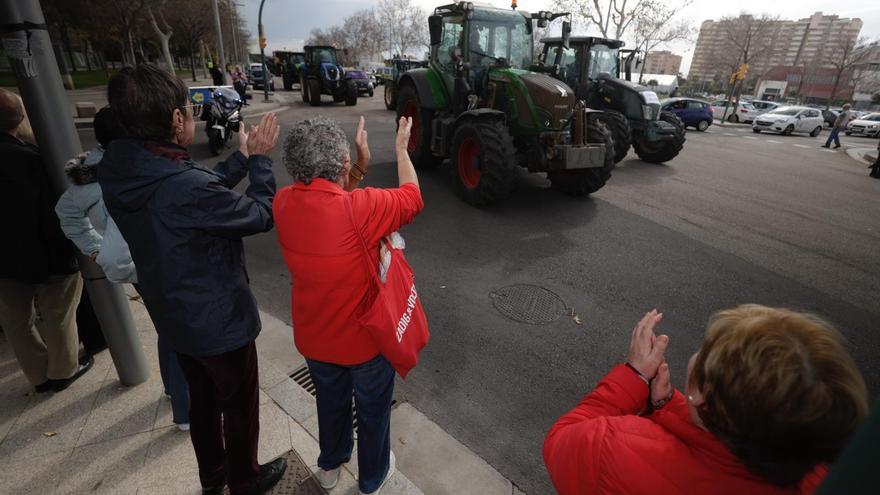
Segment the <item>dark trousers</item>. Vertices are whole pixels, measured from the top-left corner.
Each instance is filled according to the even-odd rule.
[[[840,142],[839,138],[840,128],[834,127],[831,131],[826,141],[825,146],[827,147],[831,145],[832,139],[835,143],[835,146],[838,147],[840,146]]]
[[[358,421],[358,453],[359,487],[363,493],[372,493],[379,488],[389,469],[390,439],[390,416],[395,372],[391,365],[381,355],[369,361],[355,366],[344,366],[307,360],[311,376],[316,390],[320,451],[318,466],[326,470],[334,469],[350,460],[353,448],[352,399],[354,395]]]
[[[187,383],[179,362],[177,353],[173,350],[163,338],[159,335],[158,340],[158,353],[160,372],[165,394],[170,396],[172,406],[173,420],[174,424],[180,424],[189,423],[189,416],[190,404],[189,391]]]
[[[200,357],[178,354],[178,361],[188,383],[191,403],[189,415],[191,438],[199,466],[199,473],[202,486],[207,487],[220,485],[226,476],[230,490],[233,495],[252,486],[259,472],[257,458],[259,431],[259,397],[257,355],[255,344],[251,342],[242,348],[216,356]]]
[[[88,292],[84,286],[76,312],[76,322],[79,339],[83,346],[87,355],[95,354],[106,349],[107,345],[101,327],[89,298]]]

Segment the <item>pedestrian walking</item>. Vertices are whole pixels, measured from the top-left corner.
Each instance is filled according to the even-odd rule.
[[[361,493],[377,493],[395,470],[395,462],[390,440],[390,413],[395,371],[358,319],[365,311],[365,302],[373,296],[373,276],[364,268],[366,259],[377,260],[373,268],[377,272],[381,240],[412,220],[424,208],[417,177],[406,149],[413,121],[401,118],[396,141],[399,187],[391,189],[357,188],[368,172],[370,157],[368,135],[361,117],[355,137],[357,160],[351,161],[347,136],[337,122],[321,118],[300,121],[289,131],[284,144],[284,163],[295,184],[280,190],[273,205],[281,249],[292,278],[292,315],[295,343],[300,353],[305,356],[316,391],[320,449],[318,478],[323,488],[330,489],[336,485],[342,464],[349,462],[353,451],[352,396],[357,409],[359,489]]]
[[[868,413],[867,386],[844,345],[842,336],[829,324],[813,315],[755,305],[744,305],[716,313],[709,322],[703,343],[688,363],[684,393],[673,388],[665,353],[670,338],[653,332],[663,316],[652,310],[633,329],[627,362],[616,366],[574,409],[560,418],[551,428],[544,443],[543,456],[553,484],[560,495],[583,494],[774,494],[813,493],[827,472],[827,464],[835,460]]]
[[[871,177],[880,179],[880,142],[878,142],[877,156],[874,163],[868,167],[871,171],[869,175]]]
[[[209,66],[209,70],[212,77],[214,86],[222,86],[224,83],[224,76],[222,71],[218,68],[217,63],[211,62]]]
[[[96,148],[69,161],[65,170],[72,184],[61,196],[55,208],[63,231],[82,253],[90,257],[99,265],[110,282],[134,284],[138,290],[136,270],[127,244],[104,204],[101,188],[97,181],[98,167],[109,144],[119,136],[118,127],[110,107],[104,107],[94,117],[93,126],[98,144]],[[174,423],[183,431],[189,430],[189,393],[186,381],[174,351],[160,335],[158,342],[160,372],[166,396],[171,399]]]
[[[258,365],[254,341],[261,329],[257,304],[249,288],[241,238],[270,230],[273,225],[271,206],[275,188],[270,157],[280,131],[274,114],[265,114],[258,127],[239,130],[240,148],[210,171],[191,160],[186,148],[194,138],[195,125],[185,83],[151,64],[121,70],[108,84],[109,103],[125,138],[112,142],[97,172],[106,205],[128,244],[138,273],[139,291],[159,335],[176,353],[190,390],[190,431],[204,494],[221,494],[227,484],[232,495],[263,494],[280,480],[287,466],[283,458],[258,466],[259,410]],[[247,175],[250,183],[244,195],[232,189]]]
[[[25,376],[38,392],[65,390],[92,367],[94,359],[88,355],[81,364],[78,359],[78,341],[75,315],[82,289],[82,280],[78,272],[74,245],[64,236],[53,208],[59,196],[52,190],[46,168],[38,148],[29,142],[33,137],[20,97],[0,87],[0,154],[3,158],[3,165],[0,169],[0,210],[10,213],[5,218],[4,230],[8,234],[0,244],[0,324]]]
[[[248,105],[246,97],[246,90],[248,83],[247,75],[243,72],[240,66],[236,66],[232,73],[233,86],[236,91],[239,95],[242,101],[244,106]]]
[[[841,112],[834,121],[834,124],[828,138],[823,146],[825,148],[830,148],[832,141],[835,143],[835,149],[840,147],[839,133],[847,128],[847,124],[856,118],[855,114],[850,111],[851,105],[847,104],[844,104]]]

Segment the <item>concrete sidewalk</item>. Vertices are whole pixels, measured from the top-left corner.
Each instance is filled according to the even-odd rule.
[[[116,494],[200,494],[196,463],[188,433],[180,432],[172,423],[170,401],[165,398],[159,373],[155,330],[143,305],[129,286],[130,304],[153,375],[147,382],[134,387],[121,387],[108,351],[97,354],[94,368],[64,392],[36,394],[21,372],[4,337],[0,334],[0,471],[0,493],[22,495],[99,493]],[[407,403],[397,405],[392,411],[392,447],[397,457],[397,471],[382,490],[382,494],[446,494],[515,495],[521,492],[489,465]],[[315,399],[303,386],[304,359],[293,348],[291,328],[279,320],[262,313],[263,331],[257,340],[260,368],[260,463],[294,450],[314,472],[318,453]],[[345,466],[338,486],[332,490],[333,494],[358,494],[356,452],[353,461]],[[306,491],[278,491],[272,493],[306,493]]]

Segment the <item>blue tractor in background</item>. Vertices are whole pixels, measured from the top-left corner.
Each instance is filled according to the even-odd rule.
[[[303,101],[309,103],[313,106],[320,106],[322,94],[333,96],[334,103],[344,101],[349,107],[357,104],[358,92],[356,82],[347,76],[342,66],[338,61],[336,48],[331,46],[311,46],[304,46],[305,62],[301,69],[300,77]]]

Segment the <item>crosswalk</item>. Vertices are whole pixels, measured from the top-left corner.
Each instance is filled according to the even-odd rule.
[[[750,126],[738,126],[729,124],[722,126],[717,124],[702,132],[694,131],[688,131],[688,137],[704,134],[747,139],[750,141],[757,141],[771,145],[789,145],[796,148],[807,149],[818,149],[822,151],[831,153],[842,152],[849,148],[868,148],[877,146],[876,141],[866,139],[864,143],[840,143],[843,145],[838,149],[830,149],[821,147],[827,138],[827,134],[828,130],[823,130],[823,134],[816,137],[795,135],[789,138],[801,141],[796,143],[785,140],[785,136],[767,133],[762,135],[767,137],[774,136],[779,139],[762,139],[760,134],[755,136]],[[803,144],[805,140],[814,144]]]

